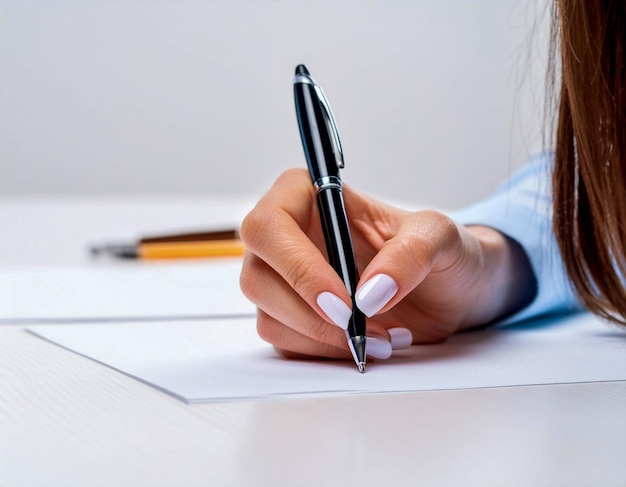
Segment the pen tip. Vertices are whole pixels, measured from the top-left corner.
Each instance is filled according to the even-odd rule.
[[[304,64],[300,64],[296,67],[295,74],[298,75],[310,75],[309,71],[308,70]]]
[[[364,373],[365,371],[366,357],[366,336],[355,336],[353,337],[349,337],[348,344],[353,356],[355,362],[359,370],[359,372]]]

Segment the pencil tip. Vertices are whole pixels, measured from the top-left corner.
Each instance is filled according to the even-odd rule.
[[[364,373],[365,371],[365,364],[366,363],[362,362],[358,364],[358,369],[360,373]]]
[[[90,248],[91,256],[95,258],[103,256],[126,258],[138,258],[139,256],[137,246],[132,244],[105,244],[93,245]]]

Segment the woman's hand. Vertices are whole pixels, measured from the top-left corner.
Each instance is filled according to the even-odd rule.
[[[534,277],[524,253],[518,245],[495,230],[485,227],[463,227],[442,214],[434,211],[409,212],[388,206],[344,186],[343,194],[360,276],[356,294],[357,305],[368,317],[368,356],[381,359],[388,358],[393,348],[402,348],[414,343],[430,343],[443,340],[460,329],[485,324],[526,304],[534,296]],[[342,281],[327,261],[314,189],[306,170],[289,170],[282,175],[243,221],[241,236],[247,248],[241,278],[242,291],[258,308],[257,326],[260,336],[287,356],[350,358],[345,331],[351,312],[351,300]]]

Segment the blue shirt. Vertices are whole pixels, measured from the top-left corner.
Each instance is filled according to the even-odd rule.
[[[552,201],[551,184],[552,154],[541,154],[534,157],[506,183],[485,200],[453,213],[449,215],[458,222],[467,225],[475,224],[492,227],[519,243],[527,254],[537,282],[537,294],[531,303],[502,322],[510,323],[544,314],[569,312],[582,309],[574,294],[572,287],[566,273],[552,229]]]

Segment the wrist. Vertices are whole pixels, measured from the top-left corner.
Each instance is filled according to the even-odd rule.
[[[529,304],[534,298],[537,292],[537,283],[529,260],[523,248],[514,240],[492,228],[484,226],[470,226],[466,228],[478,239],[482,255],[482,270],[479,282],[475,288],[477,292],[474,297],[476,305],[466,321],[459,329],[487,324],[504,318],[516,312]]]

